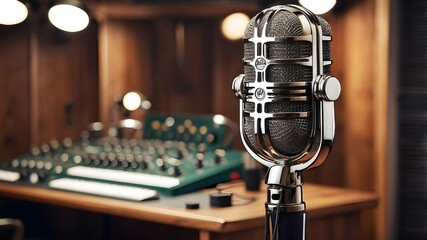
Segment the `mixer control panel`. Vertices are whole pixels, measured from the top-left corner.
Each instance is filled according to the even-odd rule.
[[[90,138],[88,134],[74,144],[70,138],[66,138],[61,141],[52,140],[39,146],[33,146],[28,153],[17,157],[7,162],[0,164],[0,181],[12,182],[18,184],[26,184],[51,188],[59,188],[58,183],[67,182],[76,182],[83,187],[85,182],[91,182],[90,187],[80,192],[91,193],[90,188],[94,188],[92,184],[114,184],[122,186],[152,190],[161,194],[170,195],[177,195],[193,191],[238,177],[242,169],[242,152],[230,149],[223,143],[227,137],[227,127],[220,121],[212,116],[183,116],[147,115],[142,138],[129,138],[106,137]],[[141,194],[145,197],[156,195],[149,191]],[[100,186],[96,189],[116,189],[117,187],[110,187]],[[69,188],[62,187],[62,189],[75,191],[76,185]],[[66,181],[56,181],[61,179],[69,179]]]

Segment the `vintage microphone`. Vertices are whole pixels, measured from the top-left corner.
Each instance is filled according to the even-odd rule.
[[[266,208],[266,239],[305,239],[306,208],[302,198],[302,170],[318,166],[325,160],[332,147],[335,133],[334,110],[334,101],[339,97],[341,89],[340,83],[336,78],[329,76],[331,61],[330,53],[331,31],[328,23],[301,6],[293,5],[279,5],[260,11],[247,25],[243,39],[244,47],[244,73],[234,79],[232,89],[239,99],[240,109],[240,134],[245,148],[252,157],[269,168],[265,181],[268,186]]]

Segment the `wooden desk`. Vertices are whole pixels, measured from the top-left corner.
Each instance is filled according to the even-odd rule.
[[[13,185],[0,182],[0,199],[11,201],[19,200],[57,206],[68,209],[81,210],[87,212],[127,219],[134,219],[132,225],[142,224],[134,228],[139,230],[145,227],[150,228],[142,238],[139,234],[139,239],[157,239],[155,232],[169,239],[193,239],[208,240],[243,239],[247,240],[254,239],[263,239],[264,229],[264,205],[266,198],[265,187],[264,183],[260,192],[248,192],[241,186],[230,189],[232,192],[246,196],[255,197],[255,201],[245,205],[222,208],[210,208],[209,203],[209,194],[215,190],[209,189],[176,197],[163,197],[159,200],[140,202],[132,202],[58,191],[35,187]],[[353,190],[306,183],[303,188],[304,200],[307,206],[307,239],[360,239],[360,212],[375,207],[377,200],[375,194]],[[200,209],[194,210],[185,210],[185,202],[196,201],[200,203]],[[120,231],[114,235],[128,234],[130,231]],[[115,220],[114,226],[121,226],[119,220]],[[177,229],[186,229],[184,230],[177,233]]]

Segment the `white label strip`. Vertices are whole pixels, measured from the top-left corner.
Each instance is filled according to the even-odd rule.
[[[178,178],[148,174],[135,172],[131,172],[119,170],[105,169],[99,168],[95,168],[80,166],[76,166],[68,169],[67,174],[71,176],[82,177],[102,180],[113,181],[124,183],[129,183],[133,184],[150,186],[164,188],[172,188],[179,185],[180,181]]]
[[[128,186],[123,185],[104,183],[84,180],[65,178],[60,179],[56,179],[49,182],[49,187],[65,190],[71,191],[91,194],[117,198],[129,200],[140,201],[152,198],[156,196],[157,192],[154,190]]]
[[[9,171],[0,169],[0,180],[5,181],[11,182],[15,182],[19,180],[20,178],[20,174],[17,172]]]

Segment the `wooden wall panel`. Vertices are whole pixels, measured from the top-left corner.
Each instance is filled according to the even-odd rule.
[[[346,118],[345,138],[346,142],[344,148],[346,155],[346,164],[345,168],[346,176],[346,185],[350,187],[367,190],[373,190],[372,178],[374,174],[373,167],[374,156],[373,152],[374,110],[372,103],[374,102],[374,72],[372,60],[375,56],[374,45],[366,43],[375,41],[374,23],[374,2],[370,1],[366,1],[354,6],[346,12],[344,38],[346,53],[344,60],[345,75],[344,75],[346,86],[343,90],[343,97],[345,98]]]
[[[122,20],[108,19],[100,23],[100,72],[101,116],[103,123],[108,123],[110,118],[110,111],[115,95],[132,90],[141,91],[152,103],[152,111],[161,112],[190,113],[211,113],[213,108],[212,54],[214,51],[212,47],[213,41],[211,28],[213,27],[212,20],[203,18],[199,19],[177,18],[166,17],[155,20],[145,19]]]
[[[156,28],[155,35],[155,43],[154,47],[155,51],[154,59],[152,67],[155,73],[153,77],[153,92],[150,99],[152,99],[153,105],[152,111],[168,112],[173,111],[172,106],[174,100],[175,83],[177,74],[176,53],[176,44],[175,40],[176,36],[176,23],[168,18],[161,18],[156,20],[155,27]]]
[[[177,53],[181,52],[178,48],[183,47],[183,62],[182,69],[178,68],[178,75],[175,81],[177,81],[174,86],[174,103],[172,111],[179,112],[212,114],[212,102],[215,96],[212,90],[213,83],[212,68],[213,63],[212,54],[214,50],[212,47],[213,43],[212,36],[213,33],[212,28],[217,27],[209,18],[207,19],[185,19],[181,22],[184,29],[184,46],[177,45]],[[179,31],[180,24],[177,29]]]
[[[30,87],[29,81],[30,77],[29,54],[29,28],[28,24],[16,26],[0,26],[0,61],[1,63],[0,72],[0,161],[3,162],[9,160],[15,156],[28,150],[30,143],[29,137],[30,133],[30,101],[29,97]]]
[[[152,47],[155,36],[154,28],[152,23],[146,21],[126,20],[116,20],[114,21],[106,21],[100,23],[99,34],[100,84],[99,88],[100,100],[100,108],[101,120],[104,124],[109,125],[111,121],[111,110],[114,103],[114,98],[129,91],[135,90],[142,92],[150,101],[154,93],[153,88],[153,70],[152,72],[154,51]],[[142,115],[135,115],[134,118],[138,119]]]
[[[86,129],[88,124],[98,119],[98,75],[97,68],[98,64],[97,53],[97,25],[92,23],[86,31],[64,35],[56,30],[52,25],[40,23],[33,26],[31,53],[32,72],[31,87],[31,96],[32,106],[31,110],[32,122],[32,131],[31,142],[38,145],[53,138],[61,139],[65,137],[70,137],[75,140],[79,137],[82,130]]]

